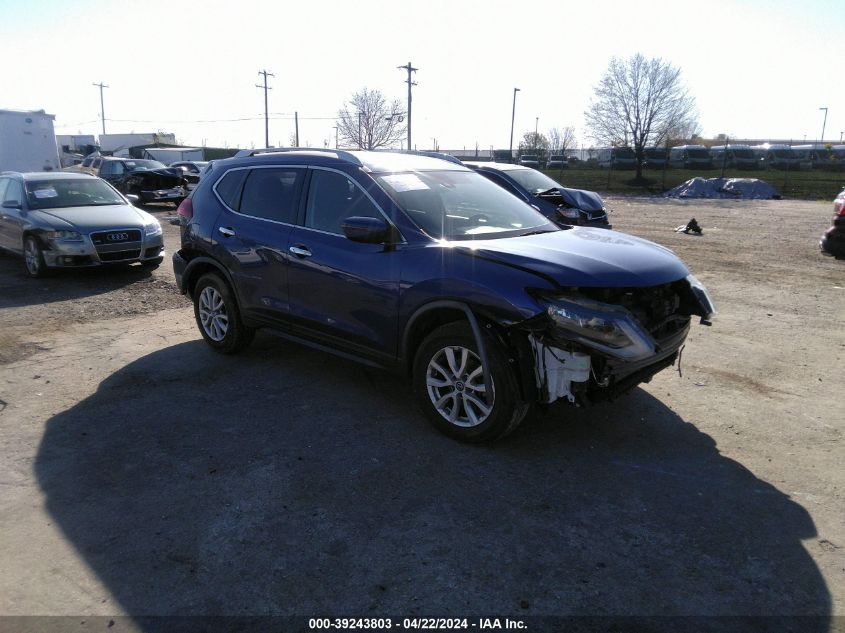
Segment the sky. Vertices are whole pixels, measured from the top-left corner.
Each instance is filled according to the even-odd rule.
[[[818,140],[828,108],[824,140],[838,142],[845,128],[845,95],[840,48],[845,22],[845,1],[722,0],[657,2],[453,0],[262,2],[249,0],[188,2],[72,0],[0,0],[0,59],[4,60],[0,109],[44,110],[56,116],[56,134],[100,134],[100,91],[92,83],[103,82],[107,133],[173,132],[181,144],[238,147],[264,146],[264,105],[260,69],[276,75],[269,79],[270,145],[291,145],[294,111],[300,116],[300,146],[334,146],[334,117],[355,92],[365,87],[379,90],[389,99],[407,100],[406,72],[396,67],[412,62],[414,68],[412,143],[419,149],[508,148],[513,91],[517,87],[514,148],[524,133],[573,126],[580,146],[594,145],[584,127],[584,115],[597,84],[613,56],[659,57],[680,68],[685,85],[696,100],[702,136]]]

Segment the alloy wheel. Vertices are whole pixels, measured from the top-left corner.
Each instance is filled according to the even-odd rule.
[[[449,423],[466,428],[474,427],[484,422],[488,417],[493,409],[495,390],[491,384],[491,402],[487,403],[486,396],[487,391],[480,359],[473,351],[461,346],[449,346],[441,349],[431,358],[426,371],[426,383],[428,395],[435,409]]]
[[[225,303],[221,294],[215,287],[207,286],[200,292],[199,303],[199,313],[201,324],[206,335],[212,340],[216,342],[221,342],[226,336],[228,329],[229,321]]]

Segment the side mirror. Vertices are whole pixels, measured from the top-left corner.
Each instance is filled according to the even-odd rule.
[[[377,244],[386,242],[391,237],[391,231],[390,227],[386,221],[382,219],[356,216],[352,216],[344,220],[341,227],[345,236],[350,240],[355,242]]]
[[[126,194],[126,198],[128,199],[130,203],[134,205],[138,203],[140,199],[138,195],[134,194]]]
[[[9,200],[2,203],[2,208],[13,209],[22,209],[22,205],[20,201],[14,200]]]

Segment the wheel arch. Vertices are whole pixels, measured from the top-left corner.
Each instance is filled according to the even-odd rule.
[[[199,256],[189,260],[182,278],[182,286],[181,290],[190,297],[193,298],[193,294],[197,281],[205,274],[211,272],[220,274],[232,290],[237,302],[238,299],[237,292],[237,288],[228,270],[216,260],[210,257],[204,256]]]

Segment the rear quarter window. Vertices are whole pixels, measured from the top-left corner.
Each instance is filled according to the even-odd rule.
[[[224,204],[235,211],[240,211],[240,201],[243,184],[249,172],[247,169],[228,171],[215,185],[215,191]]]

